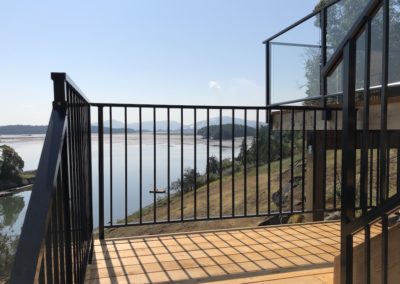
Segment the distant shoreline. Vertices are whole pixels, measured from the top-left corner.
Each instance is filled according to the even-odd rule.
[[[13,188],[2,190],[0,192],[0,198],[10,196],[18,193],[32,190],[33,186],[33,183],[31,184],[20,187]]]
[[[20,174],[20,181],[0,180],[0,197],[11,195],[20,192],[24,191],[31,190],[35,180],[36,176],[36,170],[32,170],[34,171],[26,171]]]

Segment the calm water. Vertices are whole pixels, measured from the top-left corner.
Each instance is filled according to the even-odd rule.
[[[11,196],[1,197],[0,200],[0,224],[1,234],[12,236],[16,236],[20,234],[21,228],[23,224],[24,219],[31,192],[32,191],[26,191],[24,192],[18,193]]]
[[[25,216],[26,210],[30,195],[30,191],[27,191],[9,196],[0,198],[0,245],[1,249],[0,254],[0,260],[2,264],[0,271],[0,283],[3,280],[8,278],[13,262],[13,256],[15,253],[21,229]]]
[[[124,218],[125,206],[125,148],[124,135],[113,135],[112,148],[112,160],[110,156],[110,136],[104,135],[104,161],[105,219],[105,223],[110,222],[110,189],[112,185],[113,208],[112,213],[114,222]],[[142,159],[142,205],[146,206],[152,203],[154,195],[148,192],[154,188],[166,189],[168,183],[167,174],[168,165],[167,154],[168,147],[166,135],[160,134],[156,135],[156,182],[154,186],[154,142],[152,134],[143,134]],[[128,214],[133,213],[139,209],[139,193],[140,189],[139,182],[139,138],[137,134],[129,134],[127,149],[127,186]],[[25,170],[37,169],[44,139],[43,135],[36,136],[0,137],[0,144],[6,144],[14,148],[25,161]],[[181,140],[180,135],[171,135],[170,160],[170,181],[172,182],[181,177]],[[98,145],[97,134],[92,137],[92,152],[94,225],[98,226]],[[22,225],[30,195],[29,191],[6,198],[0,198],[0,206],[9,203],[13,199],[23,200],[23,207],[8,230],[18,234]],[[184,136],[183,145],[183,169],[194,168],[194,136]],[[203,174],[206,170],[207,152],[206,141],[197,136],[196,140],[197,146],[197,171]],[[222,158],[232,158],[232,145],[230,141],[223,141]],[[219,141],[210,141],[209,153],[219,158]],[[235,139],[235,156],[238,155],[242,138]],[[110,164],[112,164],[112,172],[110,172]],[[112,174],[112,183],[109,181]]]

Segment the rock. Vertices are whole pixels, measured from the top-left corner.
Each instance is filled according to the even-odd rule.
[[[331,220],[336,220],[340,219],[341,215],[340,211],[337,211],[335,212],[330,213],[326,216],[325,216],[324,220],[326,221]]]
[[[297,209],[294,207],[300,208],[303,202],[302,199],[302,187],[301,185],[302,181],[302,177],[300,176],[295,176],[293,179],[293,209]],[[282,186],[282,207],[283,211],[287,211],[291,209],[291,204],[292,188],[291,179],[288,183]],[[272,201],[274,202],[276,206],[280,207],[281,196],[280,191],[275,191],[271,196]]]

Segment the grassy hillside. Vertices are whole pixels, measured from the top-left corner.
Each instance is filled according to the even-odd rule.
[[[117,237],[152,234],[229,228],[257,226],[268,217],[254,217],[252,218],[245,218],[218,220],[176,223],[129,227],[106,230],[106,237]],[[259,190],[258,194],[259,204],[259,213],[268,212],[269,205],[271,212],[277,212],[277,207],[273,201],[268,204],[267,184],[268,178],[268,166],[259,166]],[[334,151],[328,151],[326,159],[326,204],[327,208],[333,208],[334,194]],[[252,166],[247,173],[247,214],[256,214],[257,191],[256,186],[256,169]],[[232,215],[232,179],[231,174],[226,174],[222,180],[222,215]],[[241,216],[244,212],[244,170],[235,173],[235,214]],[[301,209],[301,183],[302,169],[301,156],[296,156],[294,160],[294,196],[293,201],[294,209]],[[220,180],[210,182],[209,198],[210,202],[210,216],[215,217],[220,216]],[[197,218],[207,217],[207,185],[197,188]],[[395,192],[396,188],[397,158],[397,150],[392,150],[390,154],[390,167],[389,184],[391,193]],[[192,218],[194,214],[194,191],[183,194],[184,204],[183,213],[185,218]],[[180,194],[173,194],[170,199],[171,219],[179,219],[181,215],[181,199]],[[291,172],[290,167],[290,159],[284,159],[282,163],[282,189],[290,189]],[[279,161],[271,163],[271,195],[279,190]],[[336,175],[336,185],[337,189],[336,202],[338,209],[340,205],[341,171],[341,152],[337,150]],[[156,208],[157,214],[157,220],[167,220],[167,199],[163,198],[158,200]],[[154,207],[151,205],[143,209],[143,221],[152,221]],[[140,213],[136,212],[128,217],[128,222],[138,222]],[[291,198],[285,202],[283,210],[290,210]],[[376,180],[376,173],[372,178],[373,191],[375,190]],[[357,199],[359,196],[359,174],[357,174]],[[291,222],[302,221],[301,216],[294,217]],[[359,173],[360,157],[358,152],[357,165],[357,173]],[[373,165],[376,169],[376,151],[374,151]],[[376,196],[374,192],[372,196],[373,201]]]
[[[256,226],[267,218],[265,217],[256,217],[254,218],[245,218],[205,221],[152,225],[111,229],[106,231],[108,237],[113,237],[174,232],[237,227]],[[256,202],[257,198],[256,181],[256,169],[253,167],[247,171],[247,214],[256,214]],[[222,215],[232,215],[232,178],[231,174],[226,174],[222,180]],[[243,215],[244,211],[244,171],[241,170],[235,173],[235,215]],[[259,169],[259,212],[268,212],[267,179],[267,166],[261,166]],[[220,216],[220,180],[210,182],[209,197],[210,216],[215,217]],[[207,215],[207,185],[197,188],[197,218],[205,218]],[[184,201],[183,213],[185,218],[194,218],[194,191],[185,193],[183,197]],[[171,219],[179,219],[181,215],[181,198],[180,193],[171,195],[170,202],[170,214]],[[279,162],[274,162],[271,166],[271,189],[271,194],[279,188]],[[158,200],[156,209],[157,213],[157,220],[167,220],[167,201],[164,197],[163,199]],[[290,171],[288,171],[290,164],[290,159],[283,160],[283,184],[290,182]],[[152,221],[154,207],[151,205],[143,209],[143,221]],[[137,212],[128,217],[128,222],[134,222],[139,220],[139,213]],[[294,175],[301,175],[301,167],[297,161]],[[277,211],[276,205],[271,201],[271,211]]]

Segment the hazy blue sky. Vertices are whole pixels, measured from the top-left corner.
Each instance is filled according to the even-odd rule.
[[[196,0],[90,1],[53,1],[1,1],[0,6],[0,94],[1,98],[0,125],[11,124],[47,124],[49,116],[52,98],[52,83],[49,72],[56,71],[67,72],[91,101],[102,102],[156,103],[165,104],[265,105],[265,52],[262,41],[312,11],[317,0]]]

